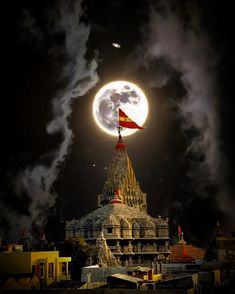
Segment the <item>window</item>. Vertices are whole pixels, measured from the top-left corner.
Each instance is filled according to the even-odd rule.
[[[112,232],[112,228],[107,228],[107,233],[111,234]]]
[[[140,237],[143,238],[145,237],[145,231],[142,227],[140,230]]]
[[[42,263],[40,263],[40,277],[43,278],[44,278],[44,264]]]
[[[43,275],[43,271],[42,273],[40,267],[41,269],[41,265],[39,264],[36,265],[32,265],[32,272],[33,276],[34,274],[39,277],[40,275],[41,277],[41,272]]]
[[[48,276],[49,278],[53,278],[54,276],[54,263],[49,263],[48,266]]]

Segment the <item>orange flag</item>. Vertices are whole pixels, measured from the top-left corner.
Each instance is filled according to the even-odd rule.
[[[132,120],[119,108],[119,126],[126,128],[137,129],[135,128],[139,129],[143,129],[143,127],[142,127],[137,124]]]

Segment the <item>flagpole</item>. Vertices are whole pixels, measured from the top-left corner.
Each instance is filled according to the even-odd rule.
[[[122,127],[120,125],[117,127],[119,138],[120,141],[122,139],[121,134]]]

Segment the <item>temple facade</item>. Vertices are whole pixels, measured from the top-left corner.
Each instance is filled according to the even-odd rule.
[[[156,218],[150,216],[147,212],[147,195],[141,191],[138,181],[136,179],[132,164],[127,153],[126,146],[123,142],[120,135],[119,139],[115,147],[114,155],[109,168],[106,182],[104,184],[102,194],[98,195],[98,208],[87,215],[78,220],[74,219],[66,222],[66,238],[74,238],[81,237],[91,244],[95,244],[101,233],[112,253],[116,259],[118,265],[126,266],[141,265],[150,265],[158,260],[166,260],[169,255],[169,236],[168,219],[163,219],[160,215]]]

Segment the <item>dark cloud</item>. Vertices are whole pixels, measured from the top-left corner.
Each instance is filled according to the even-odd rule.
[[[189,11],[197,11],[198,7],[190,4],[180,6],[176,8],[171,1],[167,1],[156,7],[150,10],[149,23],[145,28],[144,35],[145,42],[143,46],[144,58],[140,58],[140,64],[150,70],[155,62],[156,69],[159,63],[160,72],[156,70],[151,80],[150,86],[155,87],[167,87],[174,76],[174,72],[178,73],[179,79],[177,83],[184,88],[184,94],[178,100],[174,102],[178,109],[178,115],[181,119],[181,127],[186,137],[187,146],[185,153],[188,158],[190,165],[188,173],[191,183],[190,187],[193,193],[192,203],[202,202],[199,199],[209,198],[217,209],[217,211],[223,211],[229,224],[233,218],[234,203],[225,184],[226,164],[224,155],[221,148],[220,125],[221,118],[218,109],[218,76],[216,76],[219,60],[218,56],[214,50],[211,39],[207,31],[201,26],[200,13],[193,14]],[[178,208],[180,202],[185,201],[184,196],[182,200],[172,199],[173,203],[175,200]],[[216,216],[211,209],[212,217]],[[174,213],[169,211],[170,215]],[[196,130],[193,135],[193,130]]]
[[[109,165],[116,139],[103,133],[95,124],[91,116],[92,100],[99,88],[86,92],[97,81],[96,69],[97,65],[102,84],[115,80],[131,80],[143,89],[149,100],[149,113],[145,129],[124,139],[142,190],[148,193],[148,210],[153,217],[159,214],[170,218],[170,233],[173,237],[178,224],[182,225],[187,242],[208,243],[217,219],[222,223],[234,209],[234,141],[232,128],[234,120],[234,84],[233,80],[234,48],[231,41],[233,37],[233,8],[228,4],[217,5],[211,1],[132,1],[84,1],[81,10],[80,1],[60,1],[17,2],[12,10],[10,1],[6,21],[6,52],[4,76],[8,92],[1,108],[3,132],[1,145],[3,149],[0,165],[0,183],[4,188],[1,194],[1,213],[0,222],[8,231],[9,223],[17,232],[23,227],[40,227],[46,223],[46,216],[54,205],[65,219],[78,218],[96,208],[97,193],[101,191],[106,178],[104,167]],[[107,101],[99,107],[101,123],[111,130],[115,129],[116,117],[112,117],[111,108],[117,111],[119,104],[113,95],[112,107]],[[57,223],[60,217],[55,217],[54,222],[49,221],[51,237],[64,239],[64,226]],[[126,103],[138,103],[135,92],[131,92],[123,98]],[[119,51],[112,48],[112,44],[116,39],[122,46]],[[103,97],[112,95],[108,90]],[[84,94],[81,100],[75,98]],[[235,223],[231,219],[230,228]],[[131,90],[124,87],[123,92]]]
[[[24,228],[29,232],[35,227],[45,226],[50,208],[53,208],[56,203],[57,194],[54,190],[53,186],[59,174],[62,164],[70,150],[73,136],[73,132],[69,126],[68,119],[72,112],[71,104],[73,100],[80,96],[82,96],[97,83],[98,79],[96,71],[97,64],[95,60],[87,61],[84,56],[86,52],[86,43],[88,39],[90,31],[89,27],[80,21],[83,12],[81,6],[81,1],[64,1],[62,0],[57,2],[52,6],[45,8],[37,14],[34,14],[30,8],[23,11],[23,18],[21,27],[23,30],[21,42],[26,42],[30,39],[36,40],[38,44],[45,40],[45,36],[42,32],[46,27],[46,41],[51,39],[59,33],[63,34],[64,38],[59,46],[48,46],[47,50],[49,55],[56,57],[58,52],[63,53],[64,59],[60,80],[67,80],[62,90],[57,92],[56,96],[51,100],[52,110],[52,119],[47,125],[46,131],[49,135],[53,135],[57,133],[61,134],[61,141],[54,151],[50,153],[51,160],[49,164],[45,164],[42,159],[29,165],[24,169],[19,171],[12,181],[12,185],[13,191],[7,193],[14,196],[10,197],[13,203],[19,203],[19,207],[24,207],[24,212],[11,205],[10,208],[3,196],[1,206],[3,206],[2,215],[10,224],[12,231],[12,236],[16,237],[20,230]],[[45,158],[45,154],[41,157]]]

